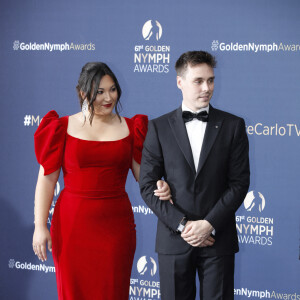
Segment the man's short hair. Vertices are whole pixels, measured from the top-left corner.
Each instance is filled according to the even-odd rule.
[[[177,61],[175,65],[175,69],[177,73],[178,76],[183,76],[188,66],[188,65],[193,66],[194,66],[205,63],[206,64],[213,68],[215,68],[217,63],[215,57],[210,54],[210,53],[203,51],[189,51],[182,54]]]

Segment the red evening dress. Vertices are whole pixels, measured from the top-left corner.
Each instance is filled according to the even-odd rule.
[[[131,119],[125,118],[129,131],[129,135],[122,139],[114,141],[92,141],[84,140],[70,136],[67,132],[68,116],[60,118],[55,111],[50,111],[43,119],[35,134],[35,150],[38,162],[44,167],[45,175],[49,174],[62,167],[64,178],[64,188],[56,203],[51,225],[51,233],[53,246],[52,251],[56,272],[58,295],[59,300],[128,300],[131,270],[133,261],[136,243],[136,236],[133,212],[128,196],[125,190],[125,184],[128,172],[131,167],[133,158],[140,164],[142,147],[147,130],[147,115],[137,115]]]

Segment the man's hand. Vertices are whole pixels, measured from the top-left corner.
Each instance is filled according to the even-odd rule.
[[[211,237],[211,234],[213,230],[213,228],[209,222],[205,220],[200,220],[196,221],[188,221],[181,235],[182,238],[193,247],[204,247],[211,246],[213,245],[215,241],[213,237]]]

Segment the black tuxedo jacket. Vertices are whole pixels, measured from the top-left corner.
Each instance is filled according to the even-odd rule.
[[[193,157],[185,125],[183,121],[181,107],[169,113],[149,122],[148,132],[144,144],[139,180],[142,197],[158,218],[156,241],[156,252],[163,254],[178,254],[186,252],[191,247],[176,231],[181,220],[185,215],[188,220],[206,220],[216,229],[215,244],[211,247],[203,248],[203,256],[211,256],[232,254],[238,251],[238,244],[235,219],[235,213],[243,201],[248,190],[250,173],[249,168],[249,149],[244,120],[231,114],[215,109],[210,105],[209,118],[205,133],[197,173],[194,164]],[[156,181],[162,178],[168,182],[171,189],[174,206],[168,201],[162,201],[152,193],[156,188]]]

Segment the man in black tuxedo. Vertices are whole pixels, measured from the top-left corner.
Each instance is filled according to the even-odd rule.
[[[188,300],[195,299],[196,291],[195,279],[197,271],[200,281],[200,298],[205,300],[226,299],[234,299],[234,256],[238,249],[238,243],[235,219],[235,213],[243,201],[248,191],[250,173],[249,169],[248,144],[244,119],[214,108],[209,104],[214,91],[214,70],[216,62],[212,55],[203,51],[193,51],[182,54],[176,63],[177,85],[182,92],[183,98],[182,105],[177,109],[156,119],[150,121],[147,135],[144,145],[140,174],[140,186],[143,199],[158,217],[156,244],[159,262],[162,300]],[[157,181],[163,177],[168,182],[172,193],[172,201],[161,201],[153,192]]]

